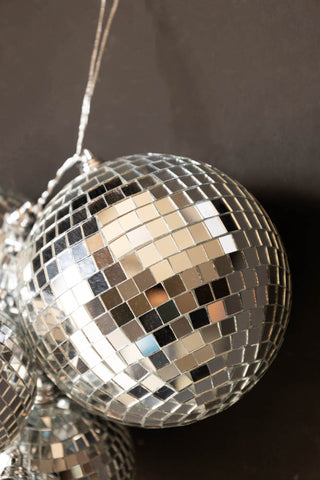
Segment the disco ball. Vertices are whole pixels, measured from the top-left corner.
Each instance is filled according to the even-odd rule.
[[[31,354],[25,347],[22,338],[22,334],[9,317],[0,311],[0,452],[4,451],[15,439],[25,424],[33,403],[36,381]]]
[[[79,176],[60,191],[47,206],[31,232],[21,260],[21,306],[25,331],[45,372],[68,395],[91,411],[129,425],[158,428],[188,424],[219,412],[231,405],[255,384],[270,364],[279,349],[287,323],[290,300],[290,278],[286,255],[277,231],[260,205],[240,184],[211,166],[173,155],[146,154],[118,158]]]
[[[9,213],[17,209],[26,201],[24,197],[20,194],[18,194],[0,186],[0,227],[3,223],[4,217],[7,213]]]
[[[1,476],[0,479],[3,480],[31,480],[31,478],[27,472],[21,469],[17,469],[14,467],[8,467]]]
[[[3,472],[0,477],[1,480],[33,480],[29,474],[30,473],[20,465],[8,465]]]
[[[59,480],[59,477],[55,474],[39,474],[33,473],[27,470],[23,465],[23,459],[21,455],[17,446],[19,442],[15,442],[14,446],[9,448],[4,452],[0,454],[0,480]]]
[[[15,298],[16,291],[18,284],[18,279],[16,271],[17,265],[17,254],[21,247],[25,239],[25,231],[18,224],[14,226],[6,222],[6,218],[20,207],[26,201],[22,196],[0,187],[0,309],[13,316],[18,314]]]
[[[35,404],[25,428],[22,433],[19,448],[24,460],[24,464],[28,471],[32,472],[34,480],[48,480],[52,478],[58,478],[62,480],[132,480],[134,471],[133,448],[128,431],[125,427],[109,422],[103,422],[91,416],[80,407],[72,403],[67,399],[58,394],[44,404]]]

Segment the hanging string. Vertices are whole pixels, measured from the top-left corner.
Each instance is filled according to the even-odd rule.
[[[90,112],[91,102],[97,81],[103,55],[109,35],[113,20],[119,4],[119,0],[114,0],[109,14],[107,20],[103,35],[102,34],[103,21],[105,16],[106,0],[101,0],[100,11],[94,46],[91,58],[88,80],[83,100],[76,149],[76,155],[81,155],[82,151],[84,138],[88,122]]]
[[[31,212],[36,215],[41,211],[53,191],[58,184],[65,173],[78,163],[82,162],[85,164],[87,161],[87,157],[83,152],[83,144],[90,113],[91,103],[99,73],[103,56],[113,21],[119,4],[119,0],[113,0],[111,8],[106,20],[104,30],[103,27],[106,11],[106,0],[101,0],[98,21],[93,49],[91,57],[89,70],[88,79],[83,99],[75,154],[71,157],[67,159],[61,167],[57,171],[55,178],[49,181],[46,189],[39,198],[36,205],[32,207]],[[22,216],[25,214],[20,212]]]

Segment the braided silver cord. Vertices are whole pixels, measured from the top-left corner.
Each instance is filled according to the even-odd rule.
[[[65,173],[75,166],[77,163],[81,162],[81,155],[75,154],[66,160],[61,167],[57,170],[55,178],[50,180],[47,185],[47,189],[42,193],[37,202],[32,208],[33,213],[37,216],[47,202],[48,199],[55,188],[59,183]]]

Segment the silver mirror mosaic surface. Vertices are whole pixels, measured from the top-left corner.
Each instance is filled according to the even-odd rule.
[[[104,164],[96,170],[78,177],[64,188],[48,205],[32,231],[22,259],[21,302],[25,331],[45,372],[65,392],[91,411],[128,424],[156,428],[187,424],[219,412],[230,406],[255,384],[273,360],[281,344],[287,323],[290,300],[290,279],[286,255],[277,231],[260,205],[244,187],[213,167],[185,158],[169,155],[149,154],[118,158]]]
[[[0,452],[4,450],[12,443],[26,423],[29,414],[32,406],[35,392],[36,380],[36,375],[30,353],[24,348],[24,344],[21,333],[10,318],[2,312],[0,312]]]
[[[21,248],[24,237],[22,230],[17,227],[11,229],[9,225],[4,222],[5,215],[8,215],[20,207],[25,201],[23,197],[10,191],[4,189],[0,187],[0,309],[12,315],[16,315],[18,313],[14,297],[15,297],[15,290],[17,289],[18,279],[16,272],[16,258],[17,250]]]
[[[51,403],[40,405],[36,404],[33,408],[27,424],[21,436],[19,447],[25,467],[34,475],[34,480],[47,480],[54,478],[65,480],[77,479],[86,480],[132,480],[134,476],[134,466],[133,449],[128,430],[123,426],[109,422],[103,422],[91,416],[80,407],[63,398],[55,398]]]

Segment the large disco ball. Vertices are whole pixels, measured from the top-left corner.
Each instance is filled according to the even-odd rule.
[[[22,258],[21,299],[25,331],[44,370],[63,391],[91,411],[127,424],[148,427],[165,427],[187,424],[224,410],[255,384],[270,364],[279,349],[287,323],[290,299],[289,270],[285,252],[275,227],[254,197],[238,183],[211,166],[171,155],[147,154],[118,158],[78,177],[61,190],[47,206],[32,230]]]
[[[6,315],[0,311],[0,452],[4,451],[15,439],[21,431],[26,422],[32,406],[35,392],[36,380],[36,374],[33,368],[33,359],[30,351],[25,347],[22,335],[20,331],[13,321]]]

